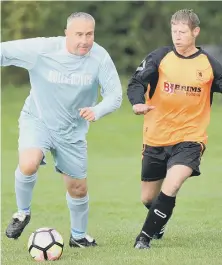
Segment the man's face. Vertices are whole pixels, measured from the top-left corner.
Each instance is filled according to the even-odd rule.
[[[174,45],[177,49],[182,50],[187,48],[190,46],[195,45],[195,40],[199,33],[200,29],[201,28],[197,27],[192,30],[189,28],[188,24],[180,22],[173,24],[171,24],[171,28],[172,40]]]
[[[72,20],[65,31],[66,39],[66,46],[68,51],[73,54],[77,55],[82,56],[88,53],[92,47],[94,39],[94,30],[95,26],[92,20],[80,18],[77,18]]]

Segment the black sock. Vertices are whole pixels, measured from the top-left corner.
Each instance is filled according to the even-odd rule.
[[[159,237],[162,237],[163,232],[164,234],[165,227],[172,214],[172,213],[168,215],[166,219],[166,222],[161,228],[158,232],[155,233],[160,234],[162,235]],[[145,203],[144,204],[145,207],[149,210],[150,209],[152,204],[155,200],[153,200],[153,201]]]
[[[147,235],[147,237],[152,238],[154,234],[160,232],[163,227],[167,222],[171,216],[175,205],[175,197],[168,196],[166,195],[162,192],[160,192],[160,193],[155,201],[153,201],[146,219],[142,229],[141,233]]]
[[[158,238],[161,238],[164,233],[166,225],[169,219],[171,218],[173,212],[172,210],[171,214],[168,215],[165,220],[165,223],[158,232],[159,236]]]

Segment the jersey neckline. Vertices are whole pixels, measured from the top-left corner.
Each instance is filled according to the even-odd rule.
[[[173,50],[177,57],[184,59],[192,59],[198,56],[202,53],[202,48],[200,47],[195,47],[199,50],[193,54],[186,57],[182,55],[177,52],[175,47],[173,45]]]

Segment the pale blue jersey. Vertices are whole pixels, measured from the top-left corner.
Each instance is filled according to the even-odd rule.
[[[29,73],[31,86],[30,94],[26,100],[22,112],[28,113],[41,120],[51,132],[59,136],[69,139],[84,137],[88,130],[88,122],[79,116],[79,109],[85,107],[92,107],[96,116],[96,120],[113,111],[120,107],[122,100],[122,90],[120,80],[114,64],[107,51],[102,47],[94,42],[91,50],[85,56],[79,56],[69,53],[66,48],[66,41],[65,37],[52,37],[48,38],[37,38],[20,40],[5,42],[1,43],[1,65],[6,66],[13,65],[27,69]],[[99,86],[103,100],[96,105],[98,98],[98,90]]]

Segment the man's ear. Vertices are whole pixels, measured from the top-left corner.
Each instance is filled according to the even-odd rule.
[[[199,35],[200,31],[200,27],[197,27],[193,30],[193,34],[195,38]]]

